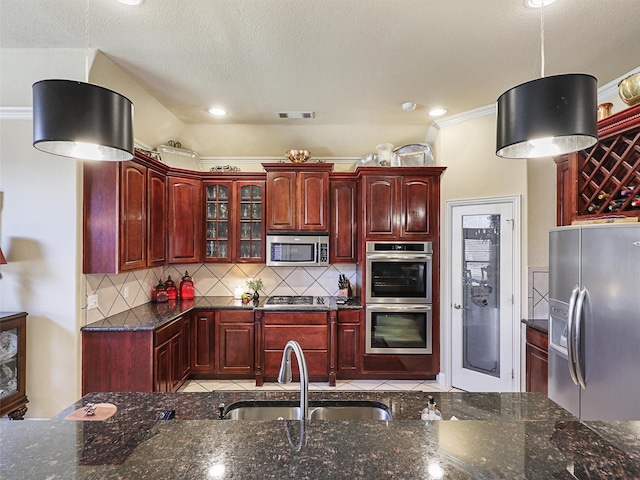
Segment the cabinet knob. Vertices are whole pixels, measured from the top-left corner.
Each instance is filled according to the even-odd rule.
[[[453,306],[454,306],[454,308],[459,310],[463,308],[462,307],[460,304],[455,303]]]

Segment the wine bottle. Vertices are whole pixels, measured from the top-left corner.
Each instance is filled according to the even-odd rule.
[[[611,194],[606,192],[603,192],[599,194],[597,198],[600,200],[602,200],[607,199],[611,197]]]

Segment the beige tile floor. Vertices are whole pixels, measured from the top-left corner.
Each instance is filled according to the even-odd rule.
[[[405,391],[428,392],[437,392],[462,391],[455,388],[443,386],[434,381],[410,380],[337,380],[334,388],[325,383],[310,382],[309,391]],[[224,390],[231,391],[262,391],[299,390],[299,383],[295,382],[290,384],[282,385],[275,382],[265,382],[262,387],[257,387],[252,379],[244,380],[189,380],[180,388],[180,392],[203,392]]]

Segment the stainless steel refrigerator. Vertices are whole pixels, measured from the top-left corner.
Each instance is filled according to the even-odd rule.
[[[549,337],[548,394],[550,398],[583,420],[640,420],[640,240],[640,224],[623,223],[617,224],[559,227],[550,230],[549,291],[550,310]]]

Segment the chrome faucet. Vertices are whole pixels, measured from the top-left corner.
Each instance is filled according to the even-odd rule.
[[[278,377],[278,382],[282,384],[287,383],[291,383],[292,379],[291,358],[292,349],[295,353],[298,364],[300,375],[300,402],[301,420],[306,420],[308,417],[308,386],[309,382],[308,375],[308,371],[303,351],[298,342],[290,339],[284,349],[280,371]]]

